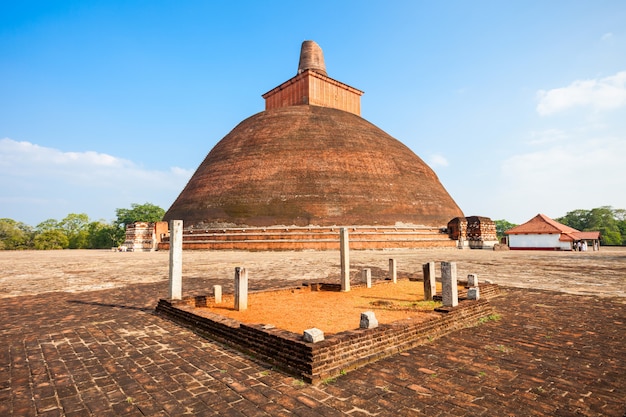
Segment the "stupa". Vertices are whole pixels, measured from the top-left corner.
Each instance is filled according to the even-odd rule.
[[[444,228],[452,218],[463,216],[462,211],[445,189],[432,169],[406,146],[360,116],[360,98],[363,92],[327,76],[322,49],[314,41],[305,41],[302,45],[297,75],[264,94],[265,110],[241,122],[211,150],[165,215],[163,220],[182,219],[186,228],[192,227],[204,229],[231,227],[304,226],[367,226],[422,225]]]

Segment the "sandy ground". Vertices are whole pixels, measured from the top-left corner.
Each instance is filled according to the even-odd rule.
[[[403,280],[381,282],[369,288],[362,286],[353,286],[349,292],[323,291],[312,291],[306,287],[288,289],[279,291],[269,291],[250,293],[248,299],[248,308],[244,311],[234,310],[234,296],[224,297],[223,302],[218,304],[211,299],[207,308],[196,308],[195,313],[201,315],[205,312],[213,313],[231,318],[239,322],[255,324],[270,324],[281,329],[300,334],[306,329],[317,327],[324,330],[325,335],[359,328],[361,312],[374,311],[376,320],[381,324],[391,323],[401,320],[410,320],[414,323],[439,316],[432,310],[442,304],[438,301],[424,301],[423,282]],[[341,308],[328,308],[340,304]]]
[[[438,277],[440,261],[456,262],[459,280],[471,273],[479,274],[479,280],[488,279],[503,286],[546,289],[575,294],[626,297],[626,248],[603,248],[598,252],[503,251],[445,249],[366,251],[351,251],[350,256],[352,282],[359,282],[361,268],[372,268],[373,278],[383,278],[387,275],[390,257],[397,260],[399,276],[421,276],[421,265],[435,260]],[[129,284],[168,281],[169,252],[124,253],[101,250],[64,250],[60,251],[0,251],[0,298],[59,291],[71,292],[88,291],[124,286]],[[291,280],[296,285],[305,280],[318,280],[322,282],[339,282],[339,251],[266,252],[217,251],[185,251],[183,257],[183,281],[200,278],[223,279],[225,283],[232,283],[235,267],[242,266],[248,269],[252,288],[255,280]]]

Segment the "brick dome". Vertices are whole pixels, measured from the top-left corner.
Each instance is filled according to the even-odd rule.
[[[218,226],[329,225],[395,225],[399,223],[445,227],[452,218],[463,216],[462,212],[441,184],[433,170],[403,144],[356,114],[335,108],[307,105],[291,105],[263,111],[241,122],[212,149],[166,214],[164,220],[182,219],[186,225]]]

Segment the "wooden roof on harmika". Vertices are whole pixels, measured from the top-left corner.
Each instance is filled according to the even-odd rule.
[[[443,227],[453,218],[463,216],[462,211],[445,189],[432,169],[405,145],[360,116],[360,91],[327,78],[321,49],[310,41],[305,41],[297,77],[264,95],[272,102],[265,110],[241,122],[211,150],[165,215],[164,220],[183,220],[186,225],[210,227],[233,226],[283,226],[384,225],[408,224]]]

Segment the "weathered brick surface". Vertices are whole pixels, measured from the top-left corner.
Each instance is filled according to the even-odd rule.
[[[462,212],[440,182],[433,170],[406,146],[377,127],[356,115],[336,109],[309,105],[300,105],[267,110],[243,121],[214,146],[165,215],[164,220],[183,219],[186,225],[205,223],[218,227],[225,224],[242,226],[307,225],[327,226],[338,225],[394,225],[398,223],[435,226],[445,226],[450,219],[461,216]]]
[[[626,305],[623,298],[602,298],[508,288],[503,295],[490,301],[502,318],[498,321],[489,321],[477,327],[456,331],[432,342],[347,373],[333,382],[312,387],[215,342],[209,341],[152,313],[158,299],[167,294],[167,284],[161,283],[88,293],[58,293],[2,299],[0,306],[0,416],[65,416],[322,415],[439,416],[466,415],[623,416],[626,409]],[[203,293],[214,284],[226,285],[224,281],[196,279],[186,284],[187,290]],[[276,286],[277,282],[254,283],[261,290],[261,285]]]
[[[183,249],[218,250],[277,251],[284,250],[338,250],[340,245],[339,232],[339,227],[261,227],[200,229],[191,226],[183,232]],[[350,246],[351,250],[358,250],[412,248],[456,247],[456,243],[437,227],[418,226],[402,227],[390,227],[354,226],[349,228]],[[169,236],[165,236],[158,246],[158,250],[169,250]]]

